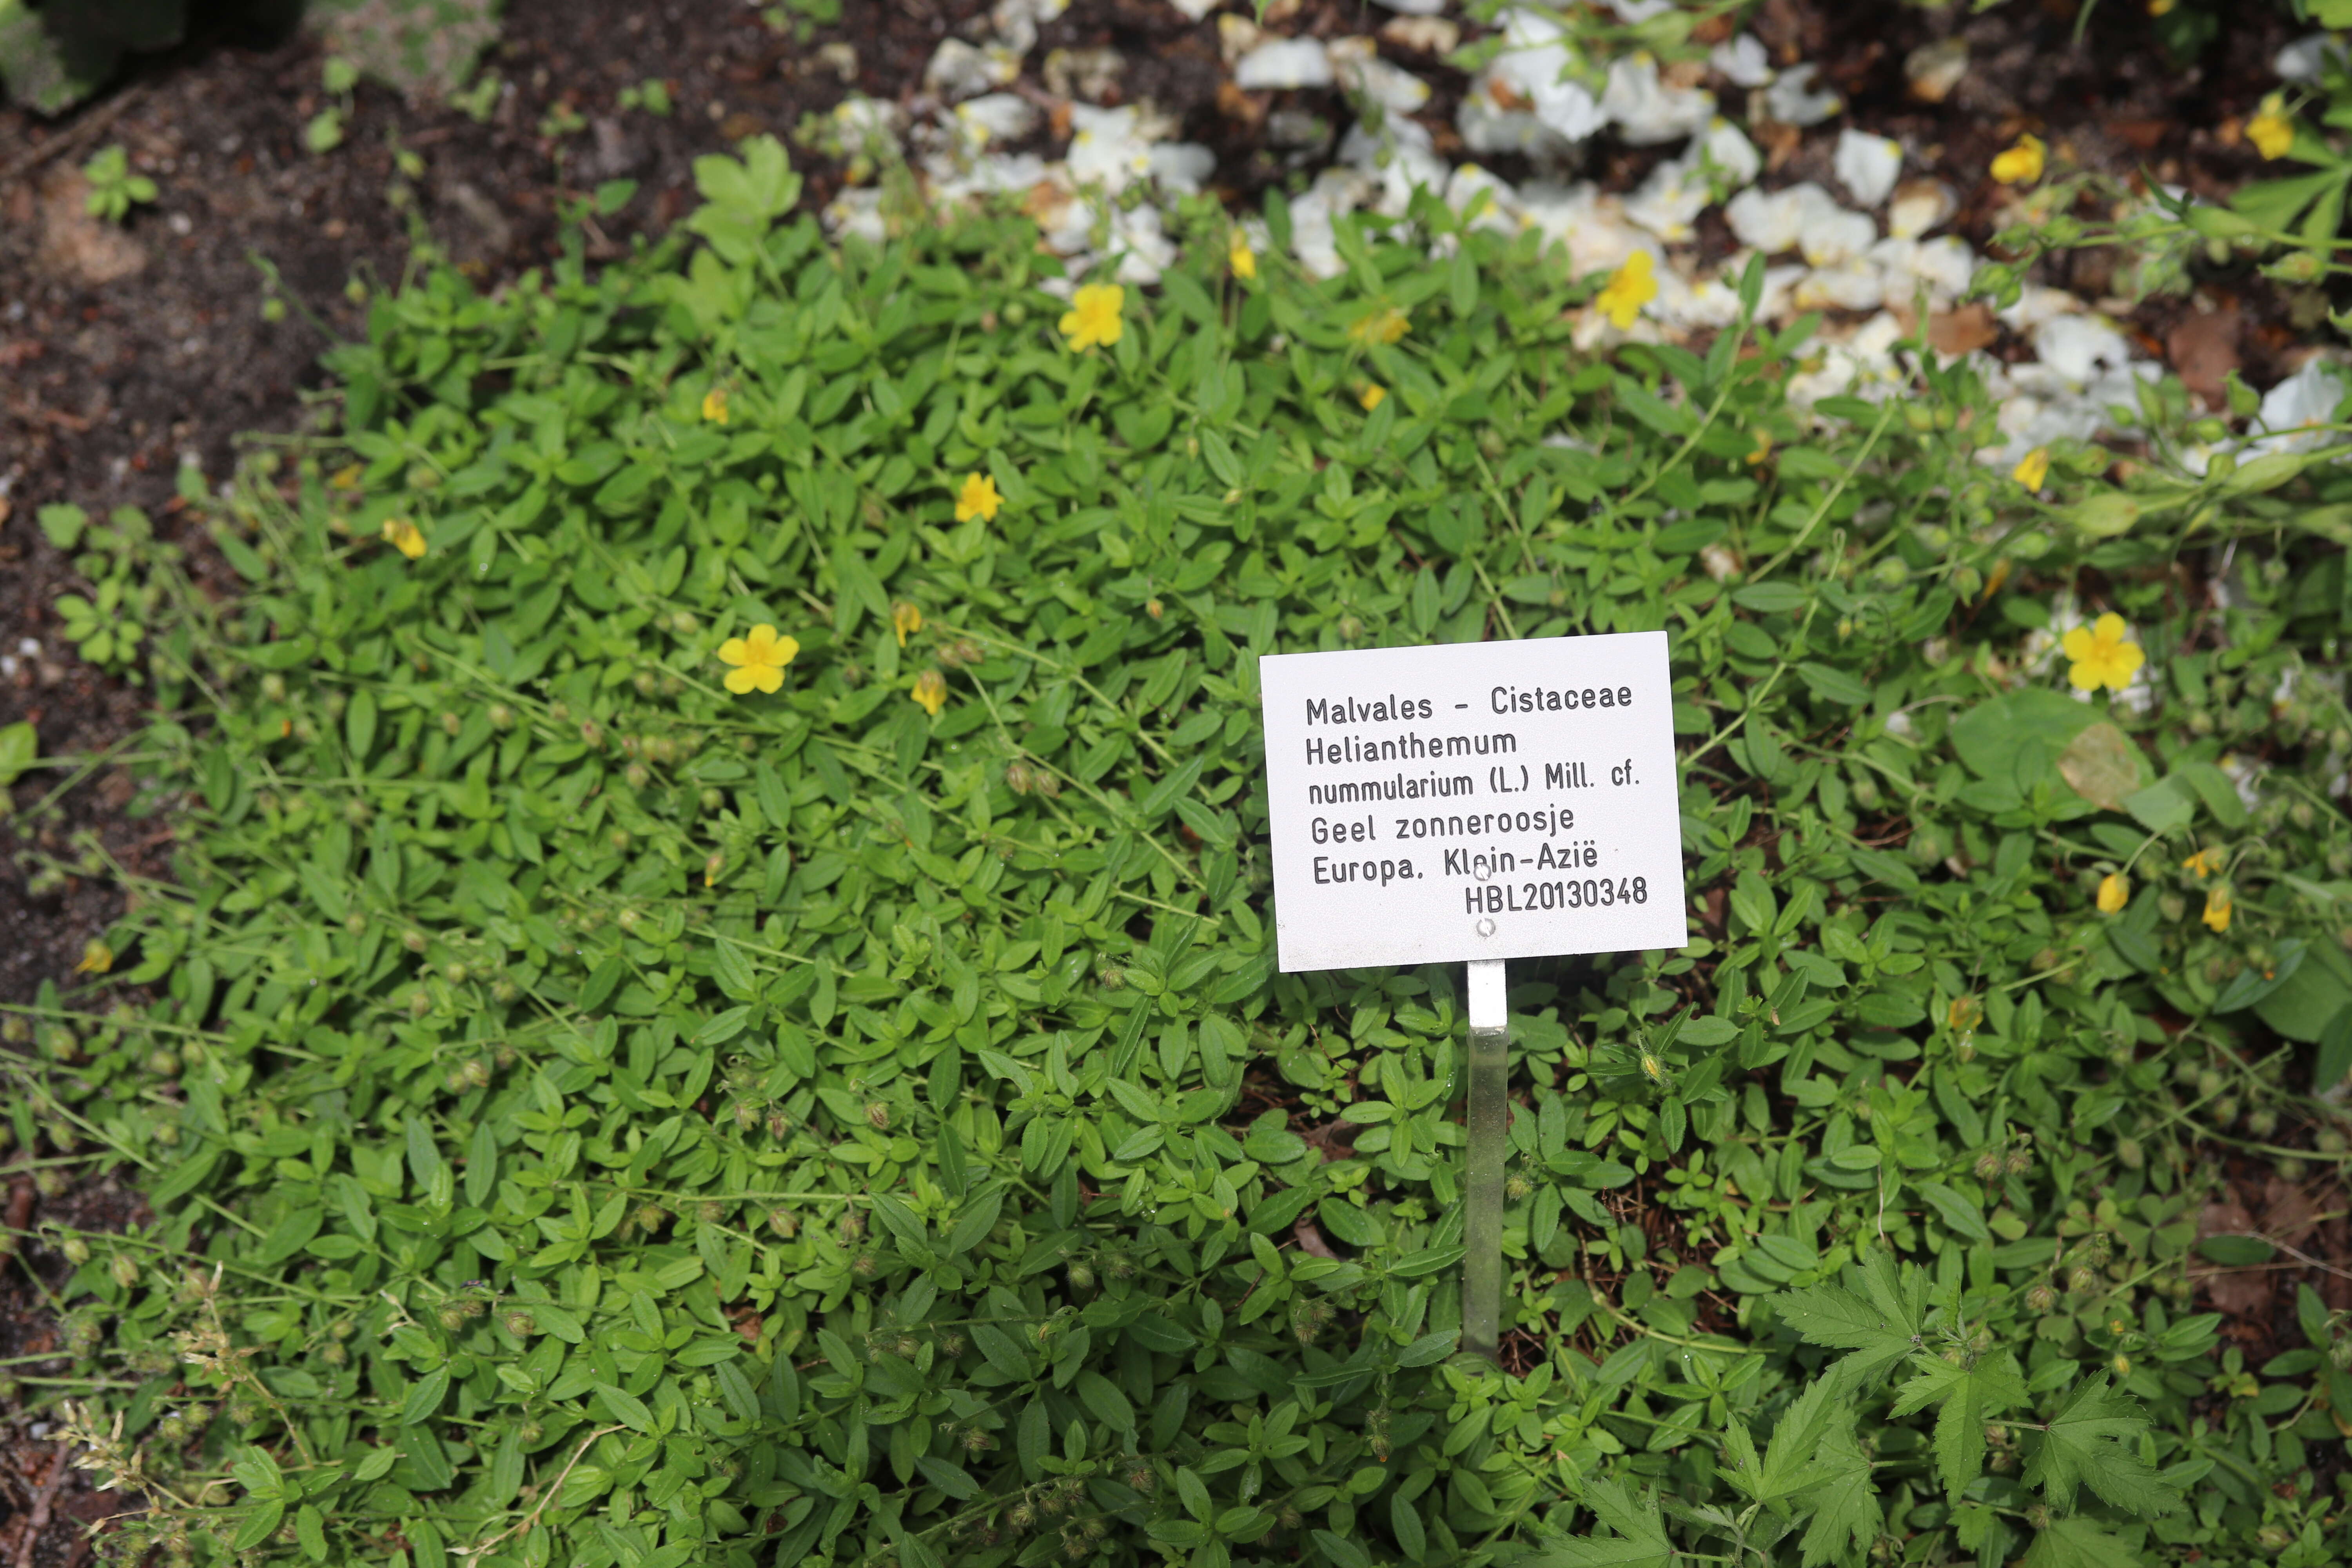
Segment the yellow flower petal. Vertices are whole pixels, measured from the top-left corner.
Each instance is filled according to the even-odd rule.
[[[2203,921],[2215,933],[2227,932],[2233,912],[2233,904],[2230,890],[2224,886],[2209,890],[2201,918]]]
[[[976,517],[984,521],[992,521],[1003,503],[992,477],[975,472],[967,476],[962,484],[954,510],[955,520],[961,524]]]
[[[1236,228],[1232,237],[1228,258],[1230,269],[1235,277],[1244,280],[1254,280],[1257,275],[1256,258],[1244,234]]]
[[[2017,142],[1992,160],[1990,172],[1993,180],[2005,184],[2030,184],[2041,179],[2046,165],[2046,146],[2039,137],[2029,134],[2021,136]]]
[[[800,646],[794,638],[780,635],[772,625],[764,623],[753,626],[744,637],[726,639],[718,651],[721,661],[736,667],[723,679],[728,690],[740,696],[754,690],[771,694],[782,689],[782,671],[796,657]]]
[[[419,559],[427,552],[426,542],[420,530],[409,519],[393,518],[385,521],[382,526],[382,537],[410,560]]]
[[[1386,389],[1376,384],[1366,385],[1360,394],[1359,401],[1367,414],[1378,408],[1388,395]]]
[[[2102,879],[2096,891],[2096,906],[2102,913],[2113,914],[2122,910],[2129,902],[2130,888],[2128,879],[2120,873],[2110,873]]]
[[[1348,328],[1348,337],[1354,342],[1366,346],[1373,344],[1392,345],[1405,336],[1410,327],[1409,318],[1401,310],[1393,307],[1382,307],[1358,319]]]
[[[2026,454],[2019,462],[2013,470],[2012,477],[2028,489],[2038,492],[2043,488],[2050,466],[2048,448],[2037,447]]]
[[[112,968],[115,954],[108,944],[99,939],[91,939],[87,942],[82,958],[75,967],[74,973],[101,974],[108,973]]]
[[[927,669],[919,675],[910,694],[911,700],[925,709],[929,715],[936,718],[946,702],[948,691],[943,675],[938,669]]]
[[[1061,318],[1058,326],[1075,352],[1087,352],[1097,346],[1114,346],[1123,334],[1123,287],[1113,285],[1087,285],[1075,290],[1071,310]]]
[[[2293,146],[2295,132],[2293,121],[2282,112],[2279,100],[2274,97],[2265,100],[2260,112],[2246,126],[2247,136],[2265,160],[2274,160],[2285,154]]]
[[[1640,313],[1642,307],[1657,297],[1658,286],[1654,277],[1654,260],[1647,250],[1633,251],[1595,300],[1596,306],[1620,331],[1630,328]]]
[[[924,623],[923,616],[919,607],[908,602],[901,602],[892,605],[892,623],[899,647],[905,647],[908,635],[920,630]]]
[[[724,426],[730,422],[727,391],[722,387],[713,387],[705,395],[701,403],[701,415],[704,420]]]

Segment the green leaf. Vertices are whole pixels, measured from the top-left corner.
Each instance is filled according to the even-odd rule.
[[[1994,1239],[1979,1206],[1940,1183],[1916,1183],[1916,1190],[1929,1202],[1950,1229],[1969,1240],[1989,1243]]]
[[[314,1562],[324,1563],[330,1554],[330,1546],[324,1531],[323,1517],[317,1506],[305,1502],[297,1510],[295,1520],[298,1542],[304,1554]]]
[[[2021,1568],[2146,1568],[2139,1553],[2093,1519],[2077,1517],[2057,1520],[2035,1533],[2031,1546],[2020,1561]]]
[[[1915,1360],[1919,1372],[1901,1386],[1889,1414],[1899,1417],[1933,1405],[1938,1410],[1933,1444],[1938,1475],[1951,1501],[1957,1504],[1963,1489],[1981,1473],[1987,1444],[1985,1428],[1988,1418],[2027,1399],[2027,1390],[2008,1352],[1995,1351],[1955,1363],[1925,1354]]]
[[[239,1551],[252,1550],[274,1534],[283,1520],[286,1506],[283,1500],[272,1499],[259,1502],[245,1517],[232,1540],[233,1548]]]
[[[449,1386],[450,1375],[446,1367],[438,1367],[430,1371],[411,1386],[404,1399],[399,1417],[402,1426],[415,1426],[436,1414]]]
[[[2226,1234],[2205,1237],[2198,1242],[2197,1248],[2201,1256],[2226,1268],[2251,1268],[2268,1262],[2275,1256],[2276,1248],[2270,1243],[2256,1237],[2235,1234]]]
[[[2026,1433],[2027,1460],[2022,1478],[2026,1485],[2041,1487],[2053,1509],[2072,1510],[2078,1486],[2085,1486],[2106,1504],[2148,1517],[2168,1511],[2179,1504],[2181,1495],[2123,1444],[2136,1445],[2149,1425],[2138,1403],[2111,1391],[2104,1372],[2075,1389],[2041,1433]]]
[[[644,1403],[619,1387],[609,1383],[598,1382],[592,1385],[604,1410],[606,1419],[618,1421],[639,1432],[652,1432],[655,1428],[653,1415]]]
[[[0,728],[0,790],[5,790],[36,763],[38,751],[38,738],[34,726],[28,721],[17,721]],[[0,803],[0,815],[5,815],[7,806]]]
[[[1579,1500],[1613,1536],[1570,1537],[1551,1542],[1522,1561],[1531,1568],[1668,1568],[1676,1553],[1661,1520],[1655,1493],[1644,1490],[1636,1500],[1614,1479],[1598,1478],[1586,1482]]]
[[[77,547],[88,521],[88,515],[81,508],[68,504],[50,504],[39,508],[36,515],[39,527],[51,544],[60,551],[70,551]]]
[[[1779,1318],[1809,1342],[1853,1352],[1830,1366],[1828,1381],[1847,1394],[1872,1386],[1921,1345],[1927,1300],[1927,1272],[1910,1264],[1898,1268],[1889,1249],[1873,1248],[1857,1268],[1864,1289],[1860,1295],[1841,1286],[1824,1284],[1780,1294],[1772,1299]]]

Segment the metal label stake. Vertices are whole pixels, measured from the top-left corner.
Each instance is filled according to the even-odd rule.
[[[1462,1348],[1498,1361],[1502,1276],[1501,1237],[1509,1106],[1507,1098],[1508,1037],[1505,961],[1495,959],[1468,962],[1468,1055],[1467,1140]]]

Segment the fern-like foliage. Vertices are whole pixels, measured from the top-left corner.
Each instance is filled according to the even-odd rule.
[[[1522,1568],[1671,1568],[1679,1561],[1730,1560],[1757,1568],[1856,1568],[1886,1531],[1884,1466],[1873,1458],[1879,1432],[1933,1411],[1927,1447],[1958,1546],[1993,1563],[2015,1560],[2024,1535],[2023,1568],[2134,1568],[2142,1562],[2133,1519],[2158,1516],[2180,1506],[2181,1488],[2142,1460],[2137,1449],[2150,1423],[2138,1403],[2113,1388],[2104,1372],[2059,1394],[2042,1419],[2028,1418],[2035,1398],[2011,1352],[1971,1338],[1949,1308],[1929,1306],[1929,1274],[1877,1249],[1842,1279],[1770,1297],[1778,1320],[1807,1343],[1844,1352],[1780,1405],[1759,1449],[1757,1430],[1735,1413],[1721,1430],[1717,1497],[1695,1502],[1595,1476],[1577,1498],[1599,1528],[1588,1534],[1550,1538],[1522,1562]],[[1997,1424],[2017,1431],[2023,1465],[2016,1479],[1986,1475],[1990,1435]],[[1668,1521],[1684,1526],[1679,1545]]]

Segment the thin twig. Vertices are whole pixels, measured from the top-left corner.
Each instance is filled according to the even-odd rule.
[[[16,1559],[16,1568],[32,1568],[37,1544],[51,1521],[53,1501],[67,1474],[68,1450],[61,1443],[53,1460],[47,1479],[32,1491],[30,1508]]]
[[[2352,1279],[2351,1271],[2313,1257],[2282,1240],[2251,1232],[2218,1233],[2257,1241],[2286,1254],[2302,1266],[2316,1268],[2339,1279]],[[2237,1272],[2265,1268],[2284,1268],[2284,1265],[2263,1265],[2219,1266],[2210,1271],[2216,1273]]]
[[[541,1494],[529,1513],[520,1521],[488,1542],[476,1546],[457,1549],[457,1555],[467,1557],[480,1557],[506,1540],[534,1526],[540,1515],[560,1493],[572,1470],[584,1455],[588,1447],[603,1436],[625,1429],[621,1423],[596,1429],[583,1439],[555,1480]]]
[[[143,81],[131,86],[68,128],[48,139],[0,171],[0,190],[5,190],[56,156],[87,143],[147,95],[150,86]]]

